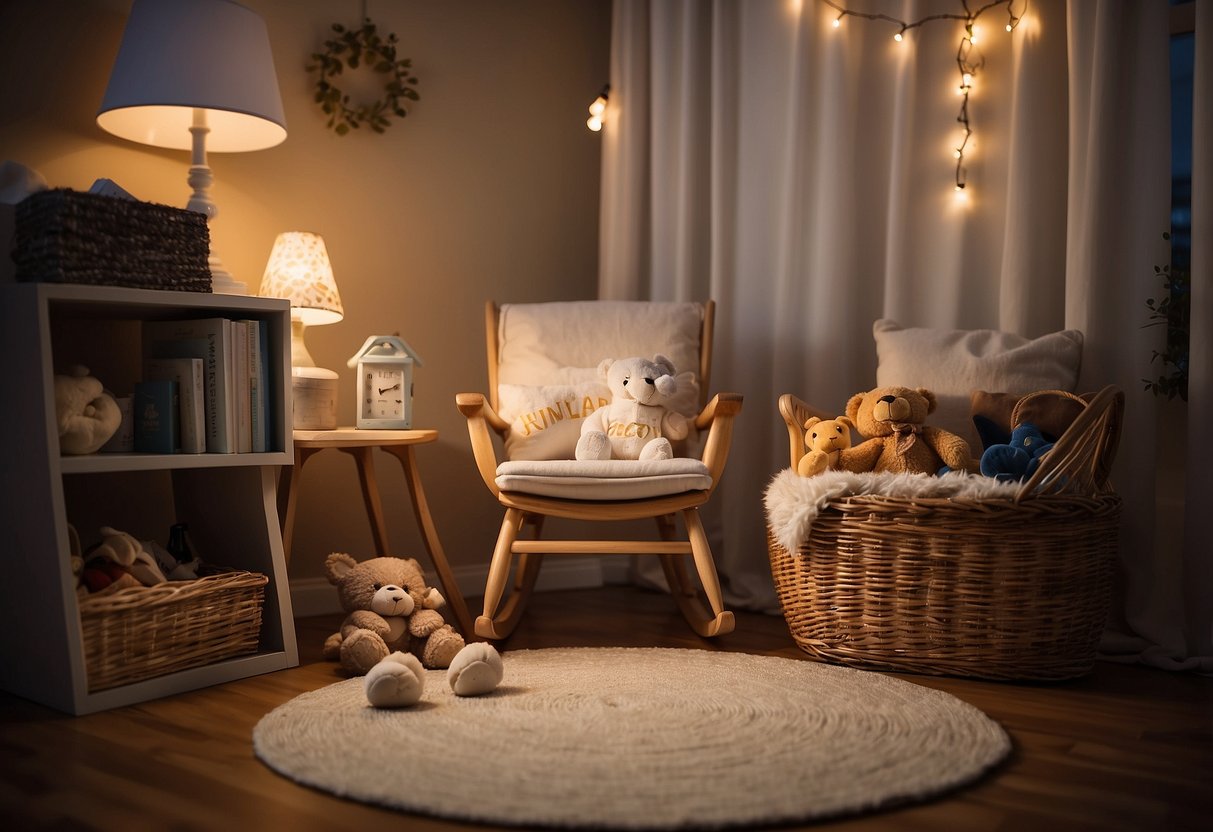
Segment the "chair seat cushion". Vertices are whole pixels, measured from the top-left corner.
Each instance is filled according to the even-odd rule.
[[[712,479],[706,465],[698,459],[676,458],[665,460],[640,461],[636,460],[541,460],[504,462],[497,468],[496,485],[503,490],[566,499],[593,500],[622,500],[643,499],[711,488]]]

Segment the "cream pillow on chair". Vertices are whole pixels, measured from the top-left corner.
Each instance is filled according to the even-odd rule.
[[[898,385],[929,388],[937,395],[938,408],[928,419],[928,423],[943,427],[965,438],[974,456],[981,456],[982,442],[970,417],[970,393],[976,389],[1021,395],[1047,388],[1075,392],[1081,363],[1083,334],[1076,330],[1063,330],[1033,339],[997,330],[947,330],[903,327],[890,319],[880,319],[873,325],[878,361],[876,386]]]

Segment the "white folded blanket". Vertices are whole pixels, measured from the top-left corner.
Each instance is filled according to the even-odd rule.
[[[1015,482],[1001,482],[992,478],[955,472],[940,476],[900,473],[854,473],[845,471],[829,470],[812,477],[802,477],[789,468],[774,477],[768,486],[764,498],[768,524],[776,540],[790,552],[796,551],[808,538],[812,524],[820,511],[832,499],[848,496],[869,495],[904,497],[967,499],[1013,499],[1022,484]]]

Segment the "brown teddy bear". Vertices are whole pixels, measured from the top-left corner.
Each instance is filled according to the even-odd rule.
[[[943,429],[924,424],[925,418],[936,409],[936,396],[929,389],[887,386],[854,395],[847,404],[846,413],[857,430],[868,439],[860,444],[840,452],[839,467],[854,472],[875,471],[937,473],[942,467],[973,472],[979,471],[979,462],[972,458],[968,443],[961,437]]]
[[[343,668],[355,675],[363,675],[393,651],[408,651],[416,655],[427,668],[445,669],[466,643],[436,610],[446,602],[437,590],[426,586],[423,572],[416,560],[390,557],[378,557],[360,563],[347,553],[331,553],[326,560],[325,569],[329,582],[336,586],[342,606],[348,614],[340,630],[327,638],[322,653],[327,660],[339,660]]]
[[[823,420],[818,417],[812,417],[805,421],[804,426],[806,432],[804,438],[807,451],[798,463],[797,470],[800,476],[812,476],[825,470],[839,468],[842,451],[852,446],[851,430],[855,427],[847,416],[834,419]]]

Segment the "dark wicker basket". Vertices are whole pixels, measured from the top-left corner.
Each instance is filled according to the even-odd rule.
[[[970,500],[859,495],[831,499],[813,521],[808,539],[791,553],[767,529],[771,571],[791,635],[803,651],[817,659],[868,669],[1008,680],[1060,680],[1084,675],[1091,670],[1109,610],[1121,501],[1111,490],[1107,479],[1120,431],[1124,394],[1109,387],[1096,396],[1013,500]]]
[[[204,214],[157,204],[56,188],[31,195],[17,205],[13,256],[18,281],[103,285],[202,292],[211,292],[208,225]]]

